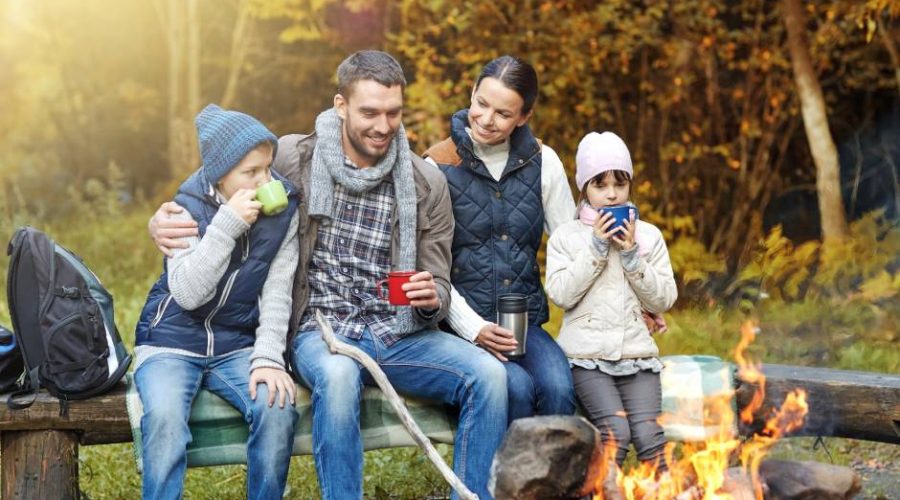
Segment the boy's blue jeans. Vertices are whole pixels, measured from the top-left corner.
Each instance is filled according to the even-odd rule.
[[[354,340],[338,335],[339,339],[363,350],[376,360],[398,392],[439,401],[459,409],[459,418],[454,450],[454,471],[467,487],[483,499],[490,499],[487,484],[493,456],[506,430],[507,402],[506,372],[501,363],[486,352],[453,334],[432,330],[424,330],[403,338],[389,348],[366,328],[361,339]],[[372,377],[349,357],[331,354],[317,330],[297,334],[292,347],[292,363],[301,380],[312,392],[313,427],[312,434],[314,457],[322,498],[326,500],[362,499],[363,449],[360,431],[360,401],[363,384],[374,385]],[[459,498],[454,491],[452,498]]]
[[[143,499],[181,499],[186,468],[186,446],[191,440],[188,420],[192,402],[200,389],[205,388],[220,396],[240,411],[250,426],[250,433],[247,445],[247,497],[257,499],[281,499],[285,487],[292,449],[295,422],[298,417],[293,405],[268,407],[268,387],[264,384],[258,384],[256,401],[251,400],[249,394],[250,350],[240,350],[232,353],[210,357],[193,357],[167,353],[153,355],[140,365],[134,376],[144,409],[141,425],[143,458]]]
[[[526,354],[520,358],[502,363],[507,368],[509,397],[509,423],[516,419],[538,415],[574,415],[576,408],[576,400],[571,370],[566,356],[553,338],[539,326],[528,326],[526,345]]]

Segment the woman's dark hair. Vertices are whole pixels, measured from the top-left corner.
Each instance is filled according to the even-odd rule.
[[[501,82],[508,88],[518,93],[523,100],[522,114],[526,114],[531,111],[538,94],[538,79],[534,68],[526,62],[516,57],[508,55],[504,55],[491,61],[484,66],[475,84],[476,90],[484,78],[495,78]]]

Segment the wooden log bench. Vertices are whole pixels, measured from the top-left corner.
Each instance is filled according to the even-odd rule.
[[[106,395],[82,401],[71,401],[67,417],[59,416],[59,401],[45,393],[40,394],[33,406],[24,410],[8,410],[6,403],[7,396],[0,396],[0,482],[2,486],[2,498],[78,498],[78,445],[88,445],[132,442],[132,433],[126,409],[126,388],[124,382]],[[853,438],[889,443],[900,444],[900,376],[894,375],[769,364],[762,367],[767,379],[764,410],[779,405],[789,390],[801,387],[808,392],[809,414],[805,425],[791,435]],[[753,388],[752,384],[737,379],[736,396],[738,410],[748,405]],[[395,440],[387,445],[383,442],[363,435],[368,440],[367,447],[412,446],[412,441]],[[748,435],[762,428],[762,417],[751,425],[740,427],[741,434]],[[440,432],[430,433],[425,429],[431,439],[442,442],[452,442],[452,436]],[[420,405],[419,412],[445,412],[440,405]],[[300,453],[310,453],[305,442],[299,445]],[[301,420],[311,418],[301,414]],[[299,447],[295,441],[295,454]]]

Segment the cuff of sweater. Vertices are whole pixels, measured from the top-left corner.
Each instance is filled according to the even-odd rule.
[[[486,321],[479,317],[477,319],[473,318],[455,318],[455,321],[448,321],[451,328],[458,336],[474,344],[478,335],[483,328],[491,324],[491,322]]]
[[[251,369],[261,367],[272,367],[284,369],[284,360],[283,356],[284,350],[284,345],[257,332],[257,338],[250,356]]]
[[[604,240],[600,238],[593,234],[592,239],[592,244],[593,248],[600,258],[607,258],[609,250],[610,244],[609,240]]]
[[[252,371],[258,368],[273,368],[283,370],[285,369],[283,362],[276,361],[262,356],[256,357],[251,356],[250,371]]]
[[[432,320],[437,317],[441,310],[441,304],[437,308],[433,309],[425,309],[416,307],[414,310],[419,319],[423,321],[428,322]]]
[[[209,225],[218,229],[235,240],[251,227],[242,219],[226,204],[222,204]]]
[[[624,251],[620,253],[622,261],[622,266],[626,272],[635,272],[638,268],[639,260],[638,249],[638,245],[635,244],[631,249]]]

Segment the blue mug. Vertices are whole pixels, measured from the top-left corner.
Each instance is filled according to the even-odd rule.
[[[598,212],[601,216],[605,213],[611,213],[615,223],[608,229],[612,230],[619,229],[621,233],[625,231],[624,222],[629,219],[632,212],[633,212],[635,221],[637,221],[639,217],[637,206],[623,204],[598,208]]]
[[[0,355],[2,355],[12,351],[16,349],[17,345],[15,337],[13,333],[0,325]]]

